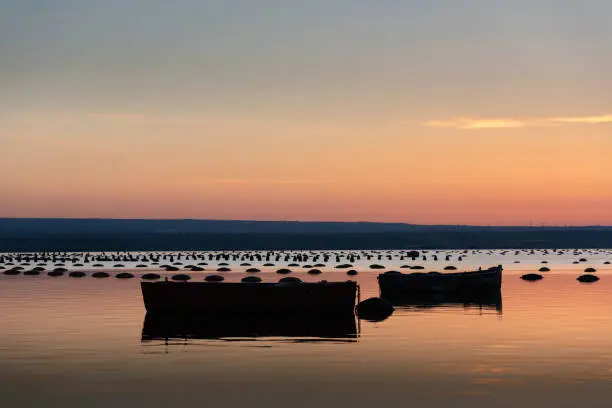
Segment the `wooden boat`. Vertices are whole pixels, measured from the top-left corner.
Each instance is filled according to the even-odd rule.
[[[477,293],[501,289],[502,273],[503,269],[501,265],[484,270],[463,272],[445,273],[434,272],[426,273],[419,272],[406,274],[395,272],[389,272],[378,275],[378,281],[382,298],[388,297],[394,294],[411,293]]]
[[[220,314],[270,314],[274,315],[301,314],[318,314],[322,315],[341,314],[354,314],[358,288],[357,282],[348,281],[344,282],[292,283],[242,283],[202,282],[140,282],[146,311],[152,313],[202,313],[211,315]]]
[[[335,314],[327,316],[296,315],[221,315],[213,316],[175,315],[147,313],[144,321],[141,341],[145,342],[156,340],[181,339],[215,339],[248,338],[276,338],[289,339],[295,341],[307,341],[328,340],[352,342],[358,337],[358,333],[355,316],[351,314]]]

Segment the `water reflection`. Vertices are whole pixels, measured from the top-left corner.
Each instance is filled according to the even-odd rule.
[[[147,313],[144,320],[141,341],[145,342],[157,340],[182,339],[202,339],[219,340],[269,338],[294,341],[335,341],[356,342],[359,334],[354,314],[350,314],[330,316],[290,316],[250,315],[192,316],[166,315]]]
[[[459,293],[453,294],[438,293],[422,294],[384,294],[382,298],[397,308],[415,311],[430,310],[438,308],[455,309],[476,309],[482,311],[494,311],[501,316],[502,312],[502,297],[501,290],[495,290],[482,293],[463,294]]]

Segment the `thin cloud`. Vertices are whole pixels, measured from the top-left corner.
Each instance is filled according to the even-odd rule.
[[[465,130],[496,129],[512,129],[530,127],[538,127],[557,126],[567,124],[599,124],[612,123],[612,114],[603,114],[605,115],[587,116],[563,117],[531,118],[458,118],[448,120],[423,122],[423,126],[430,127],[438,127]]]
[[[612,123],[612,114],[607,114],[603,115],[595,116],[573,117],[567,117],[551,118],[550,121],[557,123],[564,123],[591,124],[595,124]]]
[[[430,127],[436,127],[455,128],[465,130],[485,129],[508,128],[519,128],[527,126],[527,122],[515,119],[482,119],[460,118],[446,121],[429,121],[424,123],[425,126]]]

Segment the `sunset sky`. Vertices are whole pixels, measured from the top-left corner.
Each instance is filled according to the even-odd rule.
[[[433,0],[429,1],[367,0],[0,0],[0,217],[218,218],[223,219],[383,221],[435,224],[524,225],[612,225],[612,3],[608,0]]]

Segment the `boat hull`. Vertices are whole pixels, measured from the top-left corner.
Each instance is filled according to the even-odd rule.
[[[349,313],[353,315],[356,303],[358,285],[355,281],[341,282],[295,283],[223,283],[201,282],[140,282],[145,306],[148,313],[196,314],[200,313],[212,315],[221,314],[269,314],[276,315],[299,314],[319,314],[323,315]]]
[[[437,293],[474,294],[492,291],[499,291],[501,287],[503,270],[502,265],[485,270],[477,271],[439,274],[441,273],[381,274],[377,277],[382,298],[391,298],[399,294],[428,294]]]

